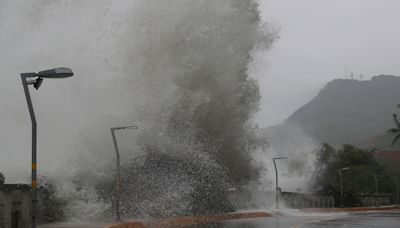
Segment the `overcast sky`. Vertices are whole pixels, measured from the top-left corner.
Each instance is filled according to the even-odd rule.
[[[379,74],[389,74],[400,75],[400,0],[260,0],[260,4],[263,20],[280,29],[280,38],[271,50],[258,56],[256,62],[257,74],[264,76],[260,82],[263,98],[260,112],[256,118],[261,127],[279,123],[285,119],[299,107],[312,99],[325,84],[335,78],[345,78],[346,67],[349,74],[354,71],[354,76],[358,79],[360,74],[364,74],[364,80]]]

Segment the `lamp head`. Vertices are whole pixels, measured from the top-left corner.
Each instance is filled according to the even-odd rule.
[[[273,160],[282,159],[288,159],[288,157],[277,157],[272,159],[275,159]]]
[[[38,77],[33,84],[33,85],[36,90],[39,89],[39,88],[41,85],[43,81],[43,78]]]
[[[36,74],[39,78],[65,78],[73,76],[73,73],[71,69],[69,68],[55,68],[50,70],[40,71],[40,72]]]
[[[122,129],[138,129],[138,127],[136,126],[127,126]]]
[[[124,126],[122,127],[114,127],[110,129],[115,130],[130,129],[138,129],[138,127],[136,126]]]

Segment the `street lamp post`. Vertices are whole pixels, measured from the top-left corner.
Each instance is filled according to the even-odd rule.
[[[138,129],[138,127],[136,126],[125,126],[123,127],[114,127],[110,129],[113,140],[114,145],[116,154],[116,200],[116,220],[121,220],[120,215],[120,206],[121,190],[121,186],[120,167],[120,155],[118,147],[116,138],[115,133],[116,130],[131,129]]]
[[[36,227],[36,221],[37,199],[37,124],[35,115],[29,91],[28,85],[33,85],[36,90],[39,89],[40,85],[42,84],[43,78],[64,78],[73,76],[72,70],[68,68],[56,68],[49,70],[41,71],[38,73],[21,73],[22,84],[27,102],[28,107],[32,125],[32,157],[31,168],[32,172],[31,177],[31,188],[32,198],[31,227],[34,228]]]
[[[395,179],[396,189],[396,202],[398,208],[400,206],[399,201],[399,182],[398,178]]]
[[[375,186],[375,188],[376,192],[375,190],[376,196],[379,192],[379,190],[378,177],[383,177],[383,175],[378,175],[374,174]]]
[[[344,167],[346,168],[342,168],[338,170],[339,174],[340,187],[341,201],[341,207],[344,207],[344,197],[343,188],[342,175],[342,171],[345,171],[351,169],[348,167]]]
[[[383,175],[378,175],[374,174],[375,188],[375,196],[376,194],[375,201],[375,205],[378,206],[378,197],[377,199],[379,191],[378,177],[383,177]],[[380,202],[379,203],[380,205]]]
[[[276,160],[283,159],[287,159],[287,157],[276,157],[278,158],[273,158],[274,168],[275,166],[276,182],[276,192],[275,196],[276,202],[276,208],[279,209],[279,192],[278,177],[278,173],[276,165]]]

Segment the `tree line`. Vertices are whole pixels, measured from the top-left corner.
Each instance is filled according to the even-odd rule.
[[[361,206],[361,197],[374,196],[380,196],[385,195],[390,197],[396,202],[396,195],[400,178],[400,166],[394,161],[388,158],[374,156],[375,150],[364,150],[351,145],[344,145],[340,148],[335,148],[328,144],[323,144],[321,148],[317,151],[316,158],[316,171],[312,180],[312,185],[318,194],[330,195],[334,197],[336,206],[341,206],[341,188],[343,188],[343,206]]]

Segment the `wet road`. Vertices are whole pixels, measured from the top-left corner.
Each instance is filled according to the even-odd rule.
[[[56,224],[52,224],[42,225],[38,225],[38,228],[102,228],[106,226],[107,225],[103,223],[101,224],[90,224],[84,223],[86,224],[63,223],[60,223]]]
[[[191,228],[400,228],[400,210],[395,211],[379,212],[346,213],[316,214],[293,212],[286,212],[282,215],[273,217],[269,217],[252,219],[246,219],[234,220],[218,223],[189,226]],[[75,224],[57,224],[59,225],[51,224],[53,225],[41,226],[38,227],[43,228],[100,228],[104,227],[104,224],[83,224],[79,225]]]
[[[274,217],[253,219],[248,219],[225,222],[211,226],[204,226],[207,227],[236,228],[259,228],[263,227],[272,228],[337,228],[341,227],[352,228],[400,228],[400,211],[393,211],[391,212],[367,212],[361,213],[339,214],[311,215],[287,215]]]

